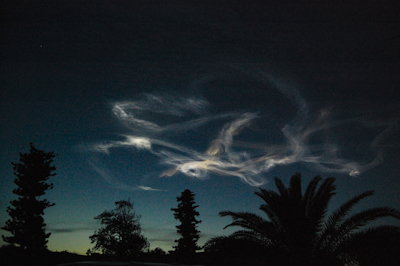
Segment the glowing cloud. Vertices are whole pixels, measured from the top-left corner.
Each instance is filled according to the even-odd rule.
[[[139,150],[145,151],[153,155],[159,161],[154,163],[166,168],[159,173],[159,177],[170,177],[177,174],[182,174],[190,177],[202,179],[207,178],[210,174],[237,177],[251,186],[262,186],[267,180],[263,175],[275,167],[297,163],[306,163],[321,171],[335,173],[343,173],[355,176],[377,165],[382,162],[383,156],[378,147],[385,135],[394,128],[390,122],[380,124],[380,126],[387,126],[385,130],[373,140],[370,148],[376,152],[375,158],[370,163],[361,163],[339,157],[339,146],[327,142],[316,145],[311,144],[311,138],[337,126],[355,123],[367,123],[363,117],[336,120],[331,117],[329,109],[320,110],[317,114],[310,115],[310,111],[306,101],[295,88],[265,73],[259,72],[253,72],[248,75],[260,81],[273,86],[296,107],[297,112],[292,120],[287,122],[281,130],[285,141],[280,144],[269,145],[252,142],[252,139],[235,141],[235,136],[240,136],[242,131],[258,121],[265,114],[252,112],[229,110],[224,113],[209,113],[211,105],[205,98],[198,96],[183,97],[175,95],[159,94],[143,94],[141,98],[131,101],[116,102],[112,104],[112,111],[118,120],[126,126],[132,133],[123,135],[124,141],[110,141],[84,146],[91,158],[96,158],[96,154],[107,154],[112,157],[111,150],[125,148],[133,148],[133,153]],[[217,133],[214,125],[211,137],[200,150],[195,149],[191,143],[183,141],[177,142],[175,137],[181,135],[182,140],[189,130],[200,130],[210,124],[220,124]],[[115,183],[107,170],[95,159],[91,159],[91,164],[96,171],[116,187],[127,189],[158,190],[145,185],[129,186],[120,183]]]

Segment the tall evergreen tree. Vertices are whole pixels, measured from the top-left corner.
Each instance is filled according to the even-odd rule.
[[[46,199],[39,199],[48,190],[53,188],[53,184],[46,183],[50,176],[56,176],[55,167],[51,165],[55,156],[53,152],[46,152],[36,149],[30,142],[30,153],[20,154],[19,163],[12,163],[14,171],[14,175],[18,177],[13,182],[19,187],[13,190],[13,193],[19,196],[18,199],[10,202],[12,206],[7,208],[7,212],[11,216],[10,220],[6,221],[6,225],[2,229],[10,232],[13,236],[6,236],[2,235],[3,240],[11,244],[16,244],[24,250],[43,250],[47,248],[46,244],[51,233],[46,233],[45,229],[46,225],[43,218],[45,208],[56,205],[50,202]]]
[[[182,223],[175,228],[179,229],[177,231],[182,237],[174,242],[178,242],[177,246],[174,246],[176,252],[180,254],[183,257],[190,258],[196,251],[200,249],[197,243],[199,236],[200,231],[196,230],[197,226],[201,221],[196,219],[196,216],[199,216],[199,212],[195,211],[198,206],[199,205],[195,205],[194,193],[187,189],[176,199],[179,203],[177,208],[173,208],[170,210],[174,211],[174,217]]]

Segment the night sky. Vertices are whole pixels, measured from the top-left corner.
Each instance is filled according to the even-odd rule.
[[[50,180],[55,186],[44,196],[56,205],[46,210],[44,218],[51,236],[48,245],[50,250],[84,253],[91,247],[89,237],[99,226],[93,218],[105,210],[114,208],[114,201],[131,198],[141,219],[144,234],[153,248],[160,247],[168,252],[178,237],[174,228],[178,223],[170,209],[177,206],[176,199],[185,188],[194,191],[200,217],[201,245],[211,237],[231,233],[234,229],[222,229],[230,222],[229,218],[220,218],[217,213],[225,210],[259,212],[258,208],[263,201],[253,194],[258,188],[275,189],[273,179],[276,175],[286,183],[295,172],[302,172],[304,186],[316,175],[336,177],[337,193],[329,210],[365,190],[375,190],[375,195],[361,202],[356,210],[379,206],[400,207],[400,137],[399,133],[400,107],[400,6],[389,1],[310,1],[219,1],[85,0],[81,1],[9,1],[1,7],[0,168],[0,226],[9,218],[6,209],[10,201],[17,198],[11,191],[16,187],[11,163],[19,160],[19,152],[28,153],[30,141],[39,149],[57,153],[54,163],[58,174]],[[384,220],[388,223],[400,225],[400,221]]]

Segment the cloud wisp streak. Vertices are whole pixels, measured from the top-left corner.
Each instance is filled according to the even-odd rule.
[[[84,231],[93,231],[97,229],[98,229],[98,225],[86,224],[59,224],[61,225],[56,225],[49,228],[48,229],[50,232],[55,233],[68,233]]]
[[[287,122],[281,129],[285,142],[272,145],[253,142],[251,138],[243,140],[240,134],[245,130],[249,131],[250,125],[259,123],[263,116],[262,109],[258,112],[231,110],[220,113],[213,113],[209,111],[211,104],[201,96],[186,97],[162,93],[144,94],[137,100],[116,102],[112,103],[112,111],[116,118],[128,128],[131,133],[121,134],[122,140],[88,144],[83,147],[90,159],[90,163],[96,171],[115,187],[126,189],[159,190],[145,185],[129,186],[119,182],[115,182],[110,171],[101,165],[96,155],[103,154],[113,156],[112,150],[129,149],[133,152],[145,151],[153,155],[158,161],[153,163],[165,168],[157,174],[161,178],[182,174],[193,178],[204,179],[212,175],[230,176],[235,177],[252,186],[260,186],[268,182],[264,175],[275,167],[298,163],[305,163],[323,172],[342,173],[355,176],[383,162],[383,154],[379,146],[386,135],[393,131],[396,124],[392,121],[370,122],[363,117],[336,119],[328,108],[311,115],[308,103],[295,88],[263,72],[253,73],[249,75],[263,83],[271,85],[290,101],[297,110],[292,120]],[[352,124],[385,127],[383,131],[372,140],[369,149],[375,153],[374,158],[368,162],[364,163],[340,157],[340,146],[328,141],[316,144],[311,140],[317,135],[322,135],[333,128]],[[210,131],[210,139],[203,141],[203,147],[196,147],[191,142],[176,141],[177,137],[183,140],[189,131]]]

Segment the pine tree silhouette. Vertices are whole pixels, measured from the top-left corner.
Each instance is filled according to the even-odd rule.
[[[46,191],[53,188],[53,184],[46,183],[49,177],[57,175],[55,173],[51,173],[57,169],[51,165],[55,156],[53,152],[46,152],[36,149],[30,142],[30,153],[24,154],[20,153],[20,163],[12,163],[14,171],[14,175],[18,177],[13,182],[19,187],[13,190],[13,193],[19,196],[19,198],[10,202],[12,206],[7,208],[7,212],[11,216],[10,220],[6,221],[6,225],[2,229],[10,232],[13,236],[7,236],[1,235],[4,241],[11,244],[16,244],[24,250],[42,250],[47,249],[46,244],[51,233],[46,233],[45,229],[46,225],[43,218],[45,208],[56,205],[45,199],[39,200],[39,197],[44,195]]]

